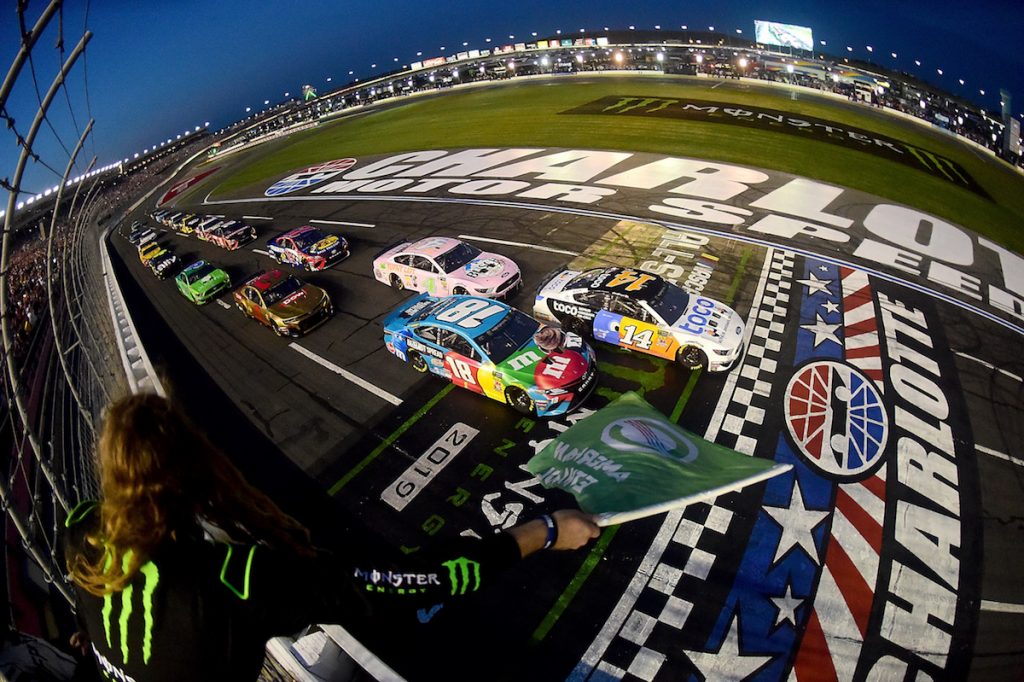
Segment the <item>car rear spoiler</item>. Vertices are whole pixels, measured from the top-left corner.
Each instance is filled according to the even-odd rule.
[[[246,277],[238,286],[239,288],[248,284],[257,278],[267,273],[265,270],[260,270],[255,273]]]
[[[563,267],[561,268],[556,268],[544,276],[536,288],[535,293],[535,297],[539,294],[548,283],[557,276],[567,269]]]
[[[401,239],[394,242],[381,250],[373,256],[373,261],[390,251],[401,245],[405,244],[410,243],[408,239]]]

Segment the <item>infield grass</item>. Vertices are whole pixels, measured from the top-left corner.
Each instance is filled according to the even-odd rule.
[[[711,88],[716,82],[679,78],[678,82],[625,75],[582,81],[574,79],[518,80],[505,85],[453,91],[439,97],[411,98],[403,104],[337,120],[258,148],[233,162],[234,173],[212,191],[215,198],[248,195],[289,171],[326,160],[438,148],[534,146],[624,150],[701,158],[782,171],[860,190],[915,207],[975,231],[1020,253],[1024,251],[1024,178],[982,152],[942,133],[863,107],[816,97],[812,92],[750,85],[747,89]],[[792,135],[722,124],[634,116],[560,115],[564,111],[609,95],[691,98],[767,108],[834,121],[905,141],[956,161],[991,195],[990,200],[914,168],[867,153]]]

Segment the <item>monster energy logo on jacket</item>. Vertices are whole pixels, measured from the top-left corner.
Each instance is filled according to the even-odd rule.
[[[107,647],[112,650],[111,635],[111,625],[114,602],[119,601],[119,614],[116,620],[119,632],[119,640],[123,663],[128,665],[130,653],[128,632],[132,617],[139,617],[135,610],[136,591],[134,585],[128,585],[118,595],[110,594],[105,595],[102,611],[102,616]],[[153,622],[153,594],[159,582],[159,572],[156,565],[151,561],[142,566],[138,571],[145,577],[141,592],[141,616],[143,620],[142,657],[144,664],[148,664],[151,654]],[[127,551],[123,557],[122,570],[127,571],[131,558],[131,552]]]
[[[476,591],[480,585],[480,563],[463,557],[457,559],[451,560],[441,563],[449,570],[449,578],[451,585],[451,594],[466,594],[472,577],[473,585],[470,591]]]

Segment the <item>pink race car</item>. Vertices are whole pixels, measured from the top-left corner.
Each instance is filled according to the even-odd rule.
[[[387,248],[374,259],[373,270],[375,278],[399,290],[409,289],[437,296],[466,294],[496,298],[507,298],[521,287],[520,269],[512,260],[496,254],[484,252],[469,244],[453,238],[430,237],[414,242],[404,242]]]

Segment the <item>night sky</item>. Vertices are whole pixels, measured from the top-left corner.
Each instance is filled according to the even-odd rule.
[[[321,91],[423,58],[532,39],[531,31],[542,37],[560,29],[564,35],[601,32],[602,27],[677,30],[684,25],[753,37],[753,20],[759,19],[811,26],[819,50],[846,55],[846,45],[854,47],[853,55],[907,71],[996,111],[1000,86],[1015,95],[1015,111],[1024,110],[1024,58],[1021,53],[1024,7],[1019,0],[925,1],[918,0],[825,2],[808,0],[696,3],[593,0],[569,3],[527,0],[493,2],[410,1],[282,2],[239,0],[165,2],[114,0],[67,0],[63,16],[66,51],[70,51],[87,26],[95,35],[68,82],[70,105],[62,92],[55,101],[51,120],[65,147],[71,150],[90,115],[97,120],[93,138],[80,157],[86,162],[95,153],[98,165],[113,162],[209,121],[214,129],[245,116],[245,107],[262,108],[265,99],[276,103],[308,82]],[[27,131],[38,103],[28,66],[6,106],[22,135]],[[45,93],[59,65],[56,17],[34,52],[40,92]],[[5,73],[20,44],[14,0],[0,0],[0,68]],[[51,131],[44,125],[38,145],[42,158],[62,172],[68,157]],[[17,159],[14,135],[4,125],[0,133],[0,177],[12,177]],[[35,192],[58,183],[59,177],[32,163],[24,187]],[[33,0],[27,13],[33,23],[47,3]]]

